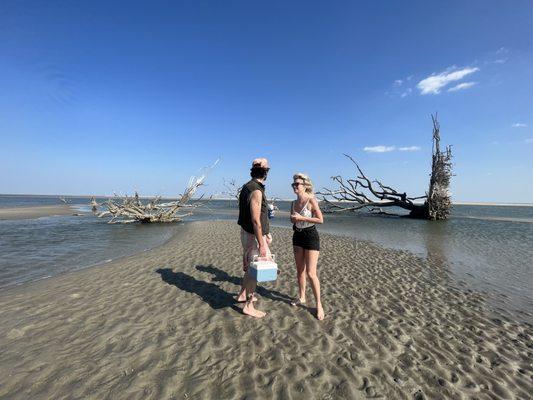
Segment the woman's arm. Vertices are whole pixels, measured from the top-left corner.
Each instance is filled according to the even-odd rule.
[[[322,224],[323,222],[323,216],[317,201],[315,197],[311,197],[313,198],[310,198],[311,208],[312,214],[313,216],[309,218],[301,216],[300,214],[292,214],[296,216],[293,218],[297,221],[307,222],[317,224]]]
[[[296,220],[293,215],[295,214],[294,211],[294,202],[295,201],[291,202],[290,220],[293,225],[296,221]]]

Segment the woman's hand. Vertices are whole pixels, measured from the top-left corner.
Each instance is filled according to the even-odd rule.
[[[293,213],[291,216],[291,222],[294,223],[301,221],[303,221],[304,217],[297,213]]]

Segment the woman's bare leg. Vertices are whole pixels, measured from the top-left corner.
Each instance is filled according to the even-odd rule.
[[[301,303],[305,303],[305,299],[306,295],[305,296],[306,284],[306,267],[304,253],[304,249],[298,246],[293,246],[295,260],[297,271],[297,278],[299,290],[298,299]]]
[[[319,251],[313,250],[305,250],[304,255],[306,267],[307,277],[309,278],[310,282],[316,302],[317,312],[317,318],[320,320],[324,319],[324,312],[321,301],[320,287],[320,283],[317,274],[317,264],[319,256]]]

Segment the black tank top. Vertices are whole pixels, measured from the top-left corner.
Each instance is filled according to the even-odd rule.
[[[267,202],[264,185],[252,179],[244,185],[242,186],[239,198],[239,211],[238,224],[248,233],[254,234],[250,206],[250,197],[252,192],[256,190],[260,190],[262,194],[262,198],[260,215],[260,219],[262,230],[262,234],[265,235],[269,234],[269,226]]]

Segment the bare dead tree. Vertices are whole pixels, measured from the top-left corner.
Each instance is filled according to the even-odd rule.
[[[401,193],[386,185],[377,180],[371,181],[364,173],[357,163],[351,156],[344,154],[355,165],[357,172],[357,177],[354,179],[345,179],[341,176],[335,176],[331,178],[338,184],[338,188],[334,190],[325,188],[317,193],[322,195],[323,199],[326,204],[325,212],[354,211],[365,208],[368,208],[371,212],[384,213],[381,208],[395,206],[400,207],[408,210],[414,213],[418,213],[423,206],[414,202],[416,200],[425,198],[427,196],[409,197],[405,192]]]
[[[112,217],[107,223],[160,222],[177,222],[181,221],[186,217],[192,214],[192,210],[205,204],[202,200],[203,196],[193,204],[189,204],[198,188],[203,185],[211,169],[215,167],[219,160],[218,160],[210,167],[205,168],[203,173],[197,177],[191,177],[185,190],[176,201],[161,203],[161,196],[158,196],[145,203],[142,202],[137,193],[132,197],[125,196],[121,197],[115,195],[114,199],[109,199],[101,205],[108,209],[97,216],[99,217]]]
[[[357,173],[356,178],[346,179],[340,176],[333,176],[332,180],[338,184],[337,190],[325,188],[317,194],[322,194],[325,204],[325,212],[356,211],[365,208],[374,213],[389,215],[398,215],[383,210],[383,208],[396,206],[409,211],[409,216],[414,218],[437,219],[446,219],[451,209],[451,201],[449,193],[449,186],[452,174],[451,147],[447,147],[443,154],[440,150],[440,127],[436,116],[432,116],[433,128],[432,166],[429,190],[426,195],[411,197],[404,192],[400,192],[384,184],[378,180],[370,180],[351,156],[344,154],[355,165]],[[423,204],[415,201],[425,199]]]
[[[440,149],[440,125],[436,116],[432,115],[433,129],[432,167],[429,189],[427,199],[427,217],[432,220],[442,220],[447,219],[452,207],[451,198],[449,188],[452,175],[452,157],[451,146],[446,146],[444,153]]]
[[[230,198],[238,200],[242,187],[237,184],[235,179],[232,179],[228,181],[225,179],[223,179],[223,184],[226,189],[226,191],[222,193],[230,197]]]

